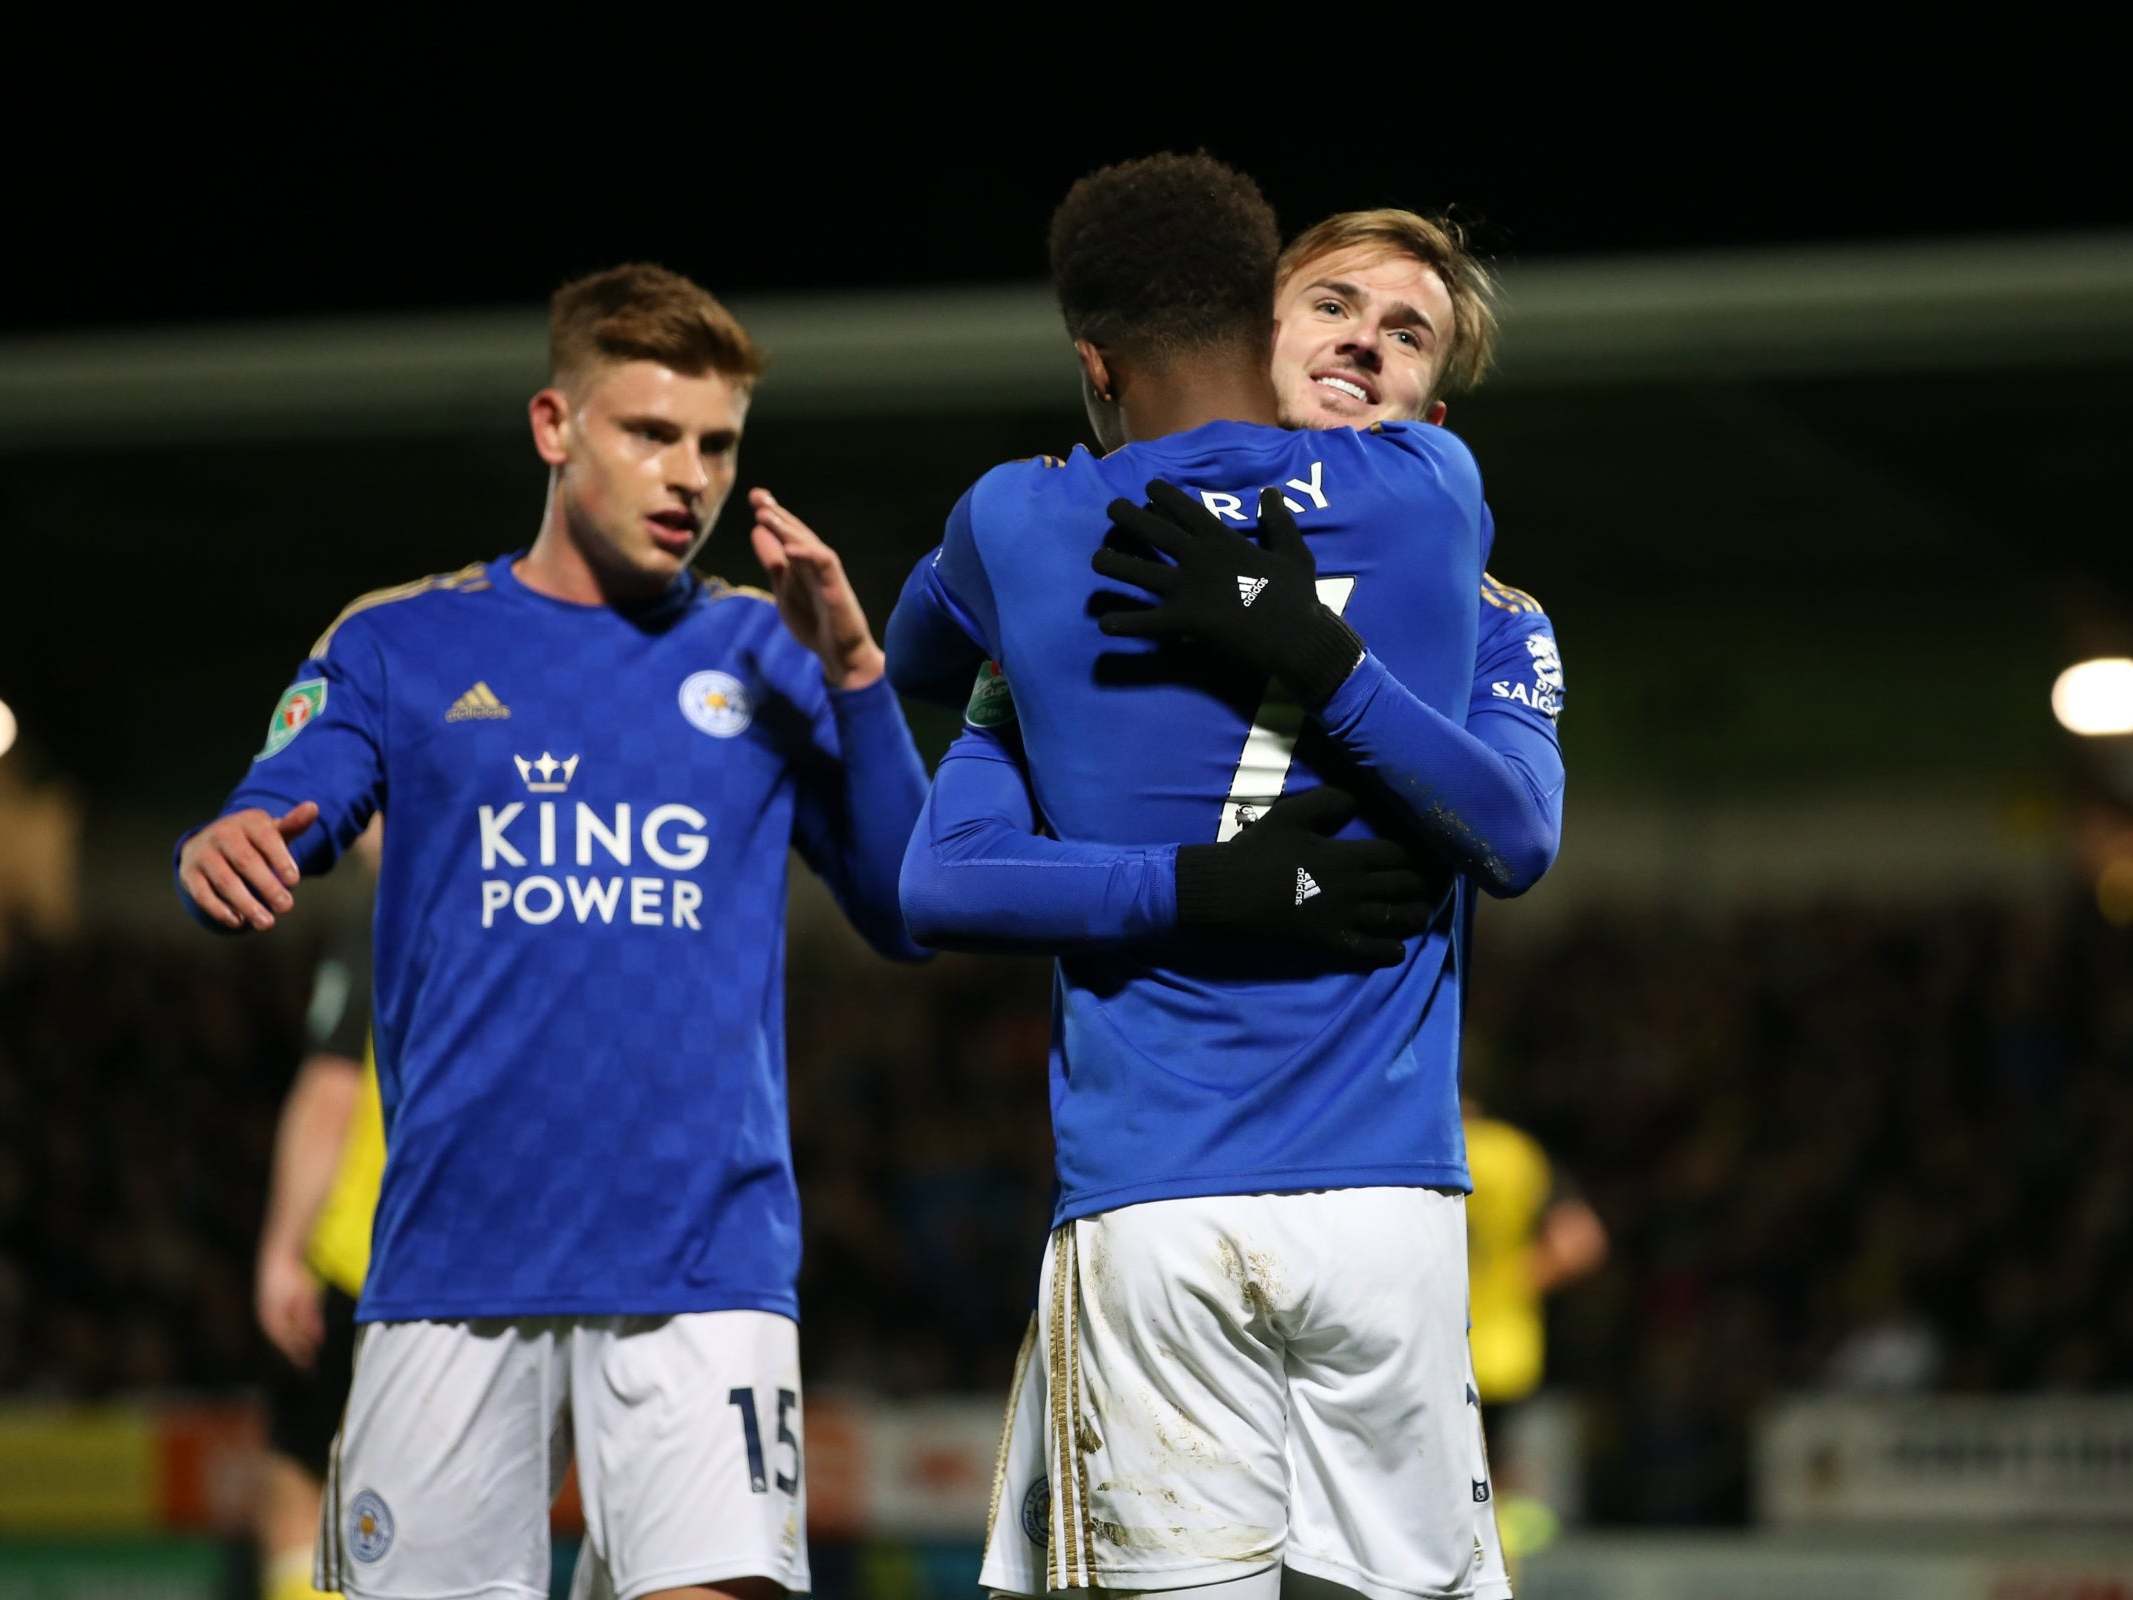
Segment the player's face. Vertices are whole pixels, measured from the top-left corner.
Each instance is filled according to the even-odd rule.
[[[689,377],[653,361],[630,361],[597,368],[571,399],[559,485],[572,537],[587,561],[614,588],[656,590],[680,572],[698,551],[735,482],[739,445],[748,404],[748,394],[720,373]]]
[[[1413,420],[1424,416],[1450,348],[1453,312],[1449,293],[1434,269],[1412,258],[1368,245],[1306,261],[1277,288],[1273,376],[1285,424],[1309,428],[1358,427],[1382,420]]]

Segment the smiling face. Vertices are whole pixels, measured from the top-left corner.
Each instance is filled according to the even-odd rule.
[[[656,593],[686,567],[700,546],[733,486],[749,393],[734,380],[713,370],[694,377],[648,359],[598,365],[566,389],[546,389],[533,403],[537,444],[556,472],[555,485],[571,543],[610,596]]]
[[[1277,289],[1273,375],[1285,423],[1298,428],[1357,427],[1381,420],[1411,420],[1425,417],[1440,381],[1453,338],[1453,300],[1436,270],[1412,257],[1366,243],[1300,263]]]

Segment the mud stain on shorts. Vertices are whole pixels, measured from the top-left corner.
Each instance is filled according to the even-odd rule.
[[[1265,1560],[1278,1553],[1278,1537],[1274,1529],[1244,1525],[1193,1528],[1177,1525],[1126,1526],[1114,1521],[1098,1519],[1093,1524],[1097,1539],[1122,1551],[1183,1555],[1200,1560],[1239,1561]]]
[[[1244,1311],[1248,1316],[1271,1322],[1286,1293],[1280,1262],[1265,1250],[1242,1250],[1227,1237],[1217,1240],[1216,1263],[1220,1271],[1241,1293]]]

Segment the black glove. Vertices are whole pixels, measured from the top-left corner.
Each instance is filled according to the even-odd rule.
[[[1171,563],[1137,557],[1107,544],[1096,552],[1091,564],[1102,576],[1139,586],[1157,597],[1152,609],[1108,613],[1099,620],[1103,633],[1115,637],[1191,636],[1288,685],[1309,709],[1320,708],[1350,675],[1365,653],[1360,636],[1317,598],[1315,562],[1278,489],[1261,493],[1258,542],[1227,526],[1192,497],[1161,479],[1149,483],[1150,507],[1115,499],[1107,509],[1117,529],[1172,557]]]
[[[1176,854],[1176,893],[1180,927],[1231,932],[1330,951],[1357,967],[1398,966],[1406,954],[1400,940],[1427,931],[1448,885],[1417,870],[1405,848],[1389,840],[1338,840],[1328,837],[1356,815],[1354,798],[1339,789],[1320,787],[1280,799],[1245,830],[1224,843],[1180,846]]]

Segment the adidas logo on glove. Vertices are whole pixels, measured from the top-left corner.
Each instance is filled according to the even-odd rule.
[[[1244,575],[1239,575],[1237,580],[1241,601],[1244,606],[1249,607],[1258,596],[1267,586],[1269,579],[1262,577],[1257,579]]]
[[[1321,893],[1320,887],[1305,868],[1297,868],[1295,904],[1300,907],[1308,899]]]

